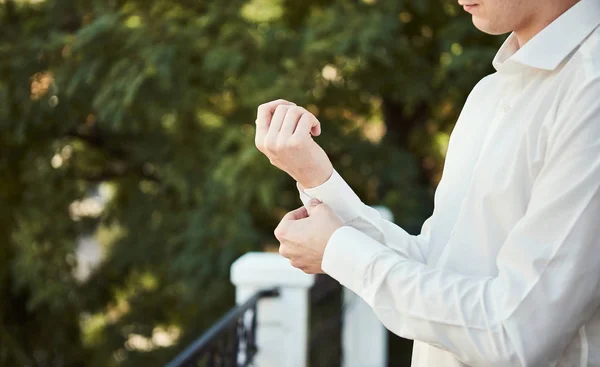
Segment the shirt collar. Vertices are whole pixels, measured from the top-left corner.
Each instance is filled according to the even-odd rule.
[[[499,50],[493,61],[493,66],[499,71],[510,63],[516,63],[526,66],[547,70],[553,70],[572,52],[579,46],[600,23],[600,0],[581,0],[573,6],[535,36],[520,49],[515,34],[511,34]]]

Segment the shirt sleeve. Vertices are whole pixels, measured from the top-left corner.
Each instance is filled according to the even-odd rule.
[[[598,250],[600,243],[600,106],[596,100],[599,91],[587,90],[580,98],[576,108],[562,115],[548,144],[545,162],[534,182],[528,207],[524,216],[510,232],[497,257],[498,275],[493,277],[469,276],[443,268],[430,268],[383,245],[374,239],[349,226],[342,227],[333,234],[326,247],[322,266],[323,270],[359,295],[372,307],[379,318],[391,331],[403,337],[422,341],[449,351],[465,364],[476,366],[553,366],[568,344],[600,305],[600,258]]]
[[[303,190],[297,185],[301,200],[306,207],[311,199],[316,198],[331,207],[334,212],[338,215],[345,225],[354,228],[402,255],[425,264],[428,251],[429,233],[431,218],[427,219],[422,226],[421,232],[418,236],[411,235],[391,222],[383,218],[378,210],[364,204],[352,189],[335,169],[328,181],[317,187]]]

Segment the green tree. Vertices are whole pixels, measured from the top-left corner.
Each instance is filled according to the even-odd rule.
[[[419,0],[232,0],[228,1],[180,0],[2,0],[0,4],[0,242],[0,366],[161,366],[233,304],[233,292],[228,280],[229,264],[244,252],[275,244],[272,232],[281,215],[299,205],[293,182],[261,156],[253,146],[255,109],[261,102],[283,97],[310,108],[323,123],[323,136],[318,138],[336,166],[367,203],[388,205],[401,225],[415,233],[431,210],[431,193],[439,178],[449,133],[469,90],[490,68],[490,60],[499,42],[478,34],[453,0]],[[84,281],[75,276],[77,237],[94,235],[106,253],[100,265]],[[110,198],[101,210],[86,209],[86,200],[99,189]],[[393,340],[391,365],[400,365],[411,352]],[[157,334],[170,336],[175,344],[158,341]]]

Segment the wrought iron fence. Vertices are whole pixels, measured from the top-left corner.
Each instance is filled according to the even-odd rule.
[[[241,367],[250,366],[257,351],[256,340],[257,314],[257,304],[260,299],[270,297],[276,297],[280,294],[277,288],[258,292],[243,304],[233,308],[205,333],[164,367]]]

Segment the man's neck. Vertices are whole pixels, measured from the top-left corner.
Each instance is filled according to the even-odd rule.
[[[565,12],[581,0],[558,0],[556,1],[549,1],[534,11],[534,15],[521,27],[514,31],[518,41],[519,47],[523,46],[546,27],[559,17]]]

